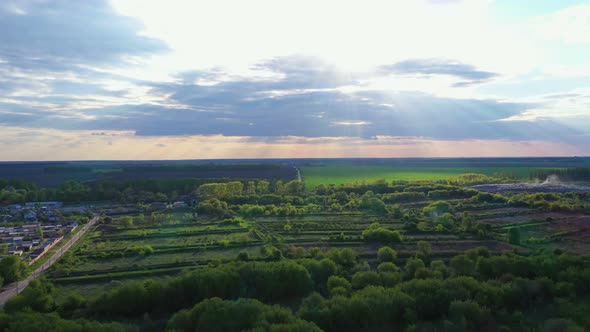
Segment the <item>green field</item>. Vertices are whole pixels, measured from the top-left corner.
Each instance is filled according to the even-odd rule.
[[[516,177],[527,177],[532,168],[528,167],[512,167],[502,168],[492,167],[488,168],[484,167],[460,168],[455,167],[451,168],[400,167],[396,166],[356,165],[328,165],[324,166],[316,166],[302,167],[301,170],[307,189],[312,189],[321,184],[334,184],[336,185],[366,181],[371,182],[377,180],[383,179],[389,182],[395,180],[444,180],[457,175],[468,173],[476,173],[488,175],[492,175],[498,173],[509,174]]]

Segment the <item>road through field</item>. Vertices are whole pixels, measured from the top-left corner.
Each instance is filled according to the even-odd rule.
[[[15,282],[5,286],[0,293],[0,306],[3,306],[7,301],[21,292],[27,287],[30,282],[41,275],[46,270],[50,267],[66,252],[99,220],[99,216],[95,214],[95,217],[85,224],[81,230],[62,247],[47,261],[43,265],[38,268],[28,277],[24,280]]]

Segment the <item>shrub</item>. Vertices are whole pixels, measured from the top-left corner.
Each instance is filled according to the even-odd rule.
[[[402,242],[402,237],[399,231],[394,231],[381,227],[379,223],[374,223],[369,226],[369,228],[363,231],[362,234],[363,239],[367,242],[394,243]]]

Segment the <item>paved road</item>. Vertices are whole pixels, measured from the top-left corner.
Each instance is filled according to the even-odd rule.
[[[82,227],[83,228],[63,246],[48,260],[44,264],[38,268],[28,277],[24,280],[7,285],[3,287],[0,296],[0,306],[2,306],[10,299],[24,290],[30,282],[39,276],[50,267],[85,234],[87,230],[93,226],[99,219],[99,215],[95,215],[95,217]]]

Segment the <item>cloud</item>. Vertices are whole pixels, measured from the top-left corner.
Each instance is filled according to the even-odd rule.
[[[464,80],[454,84],[454,86],[459,87],[486,82],[498,76],[497,73],[479,70],[474,66],[455,61],[439,59],[412,59],[398,62],[392,65],[387,65],[380,68],[382,72],[399,74],[422,75],[427,77],[431,75],[446,75],[458,78]]]
[[[92,108],[92,100],[78,102],[91,103],[75,109],[63,109],[65,100],[43,110],[33,105],[20,105],[0,104],[0,110],[11,111],[17,110],[23,114],[0,114],[0,124],[100,131],[109,130],[131,131],[140,136],[218,135],[252,137],[352,137],[368,139],[378,136],[418,136],[433,139],[512,139],[516,140],[539,139],[557,139],[567,141],[580,132],[550,119],[535,121],[500,121],[505,119],[522,120],[518,117],[542,106],[542,101],[530,102],[510,102],[493,99],[461,98],[447,98],[419,92],[378,90],[358,82],[357,78],[368,73],[344,75],[328,64],[312,57],[276,57],[253,66],[256,71],[273,73],[269,76],[260,75],[256,78],[231,75],[219,69],[179,73],[174,82],[144,82],[145,95],[166,96],[162,102],[150,103],[130,103],[124,98],[114,100],[111,104],[103,101]],[[447,65],[420,66],[423,73],[450,73],[463,79],[480,80],[491,76],[465,66]],[[417,72],[416,66],[404,65],[405,72]],[[204,77],[208,84],[200,83]]]
[[[161,41],[139,35],[143,26],[135,19],[118,15],[105,0],[72,1],[64,0],[45,1],[39,0],[27,1],[5,0],[0,7],[0,58],[11,66],[28,69],[39,68],[50,70],[67,70],[73,66],[84,64],[118,65],[134,56],[143,56],[167,50],[167,46]]]
[[[45,128],[81,134],[87,141],[120,148],[127,142],[150,141],[141,147],[167,153],[183,139],[195,138],[215,144],[208,138],[222,136],[224,142],[269,145],[321,145],[380,146],[427,146],[432,141],[459,142],[475,140],[529,142],[539,140],[581,145],[588,132],[589,95],[583,80],[575,81],[564,74],[564,68],[583,77],[584,62],[575,66],[559,63],[529,73],[530,68],[546,60],[518,36],[518,29],[499,27],[486,14],[492,2],[439,0],[416,3],[402,8],[388,1],[377,1],[375,7],[335,2],[317,4],[312,14],[299,3],[277,4],[271,1],[242,4],[227,14],[227,4],[179,3],[167,5],[175,18],[162,17],[162,3],[138,1],[127,2],[44,0],[19,1],[7,0],[0,4],[0,125],[39,130]],[[337,4],[342,12],[327,23],[325,17]],[[562,74],[561,81],[548,81],[552,69]],[[571,31],[583,31],[585,20],[577,20]],[[143,21],[124,15],[144,10]],[[584,17],[569,9],[554,15]],[[271,9],[272,14],[257,12],[257,8]],[[373,18],[355,25],[360,16]],[[307,13],[305,26],[298,21]],[[126,137],[113,136],[122,131]],[[241,26],[238,32],[229,26]],[[572,85],[580,89],[566,91]],[[585,39],[577,34],[576,42]],[[507,48],[513,52],[496,52]],[[513,77],[521,71],[527,75]],[[546,19],[542,24],[555,24]]]
[[[590,5],[586,4],[578,4],[580,5],[571,6],[543,16],[533,20],[533,28],[537,35],[545,40],[561,42],[567,44],[590,44]]]

